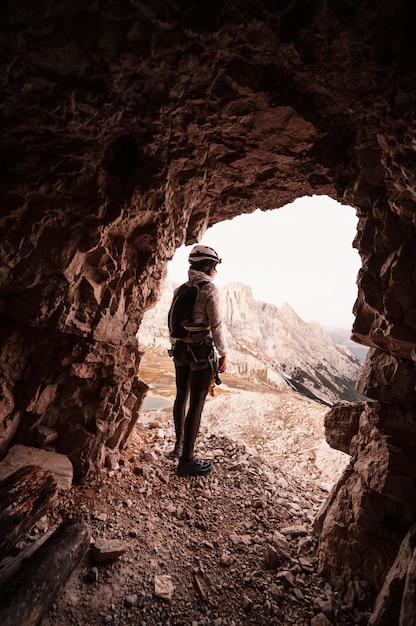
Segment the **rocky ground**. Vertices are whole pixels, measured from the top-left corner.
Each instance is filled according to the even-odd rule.
[[[118,550],[118,557],[108,562],[98,562],[88,553],[70,580],[63,594],[42,621],[42,626],[88,625],[193,626],[286,625],[307,626],[350,626],[366,623],[366,616],[352,613],[319,575],[313,520],[326,496],[331,475],[340,470],[340,457],[316,453],[326,443],[322,441],[322,407],[293,393],[277,393],[234,388],[230,385],[217,397],[208,399],[198,445],[199,455],[214,460],[214,469],[209,476],[180,478],[175,473],[176,462],[167,458],[174,439],[169,408],[144,411],[130,445],[115,468],[105,470],[95,483],[75,488],[61,495],[60,503],[40,525],[39,532],[69,516],[81,516],[87,523],[96,546],[105,540]],[[240,417],[234,437],[224,431],[232,428],[231,414]],[[161,395],[166,397],[172,381],[167,378],[165,387],[157,385]],[[263,416],[259,429],[252,427],[258,420],[258,414]],[[271,428],[274,413],[276,429]]]
[[[69,515],[79,515],[87,521],[94,539],[121,540],[125,553],[113,562],[100,564],[87,556],[79,569],[72,577],[63,595],[42,622],[42,626],[123,624],[152,625],[221,626],[242,624],[347,625],[360,623],[317,574],[316,541],[312,528],[313,518],[327,494],[309,480],[293,476],[229,439],[203,432],[203,444],[208,456],[215,458],[215,470],[207,478],[178,478],[175,473],[175,463],[165,458],[169,447],[160,437],[159,429],[135,432],[134,441],[117,470],[107,471],[99,482],[67,494],[47,522],[52,523]]]

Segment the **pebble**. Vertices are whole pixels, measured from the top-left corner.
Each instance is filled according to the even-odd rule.
[[[282,528],[281,529],[281,533],[284,535],[291,535],[292,537],[305,536],[309,533],[306,527],[302,525],[291,525],[293,526],[289,526]]]
[[[230,566],[233,562],[234,561],[233,558],[230,554],[226,553],[222,553],[220,560],[220,563],[225,566]]]
[[[247,546],[248,546],[252,544],[252,540],[251,535],[245,534],[240,537],[240,542]]]
[[[234,545],[238,545],[241,541],[241,537],[236,533],[234,532],[229,535],[230,542],[231,541]]]
[[[116,560],[126,552],[128,546],[127,543],[119,540],[113,540],[97,539],[92,549],[92,556],[95,561],[102,563]]]
[[[276,569],[278,566],[280,562],[279,554],[278,553],[274,546],[267,544],[265,550],[265,560],[268,566],[272,568],[272,569]]]
[[[289,585],[289,586],[293,586],[295,581],[295,580],[294,576],[292,572],[287,570],[282,570],[276,574],[276,578],[279,582],[283,582]]]
[[[155,575],[154,580],[154,587],[155,595],[162,598],[170,601],[172,599],[174,588],[171,575]]]
[[[282,533],[275,529],[273,536],[272,541],[275,548],[279,553],[283,557],[287,559],[291,558],[290,546],[286,538]]]
[[[298,588],[294,588],[293,590],[293,594],[294,594],[297,600],[302,601],[304,600],[304,595],[302,591]]]
[[[126,596],[125,601],[126,606],[131,607],[137,605],[138,601],[138,595],[135,593],[134,593]]]
[[[98,582],[99,578],[99,574],[98,569],[97,567],[93,567],[88,569],[84,576],[85,581],[90,583],[94,583]]]
[[[243,611],[247,613],[251,611],[253,607],[253,602],[251,598],[245,595],[244,594],[242,599],[243,601]]]

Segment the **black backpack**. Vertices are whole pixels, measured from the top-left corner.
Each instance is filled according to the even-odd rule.
[[[197,343],[207,336],[211,326],[202,325],[197,325],[192,323],[192,310],[199,290],[210,281],[203,281],[195,285],[190,285],[184,284],[179,287],[173,299],[168,316],[168,326],[171,337],[193,343]]]

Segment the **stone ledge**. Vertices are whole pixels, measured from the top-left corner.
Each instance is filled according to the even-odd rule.
[[[0,463],[0,480],[2,480],[20,468],[29,465],[35,465],[52,472],[55,476],[58,485],[58,489],[63,490],[69,489],[72,485],[73,477],[73,469],[72,464],[67,456],[59,453],[17,444],[11,448],[6,456]]]

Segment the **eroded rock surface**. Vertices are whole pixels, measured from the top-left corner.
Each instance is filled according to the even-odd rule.
[[[375,401],[370,427],[358,430],[353,473],[338,491],[324,523],[321,538],[321,563],[334,585],[344,590],[347,579],[359,581],[349,592],[351,603],[360,597],[360,581],[377,590],[405,534],[416,520],[414,457],[416,320],[415,137],[414,4],[407,0],[378,3],[289,1],[276,5],[266,1],[213,3],[109,2],[57,3],[8,0],[0,6],[2,104],[1,175],[1,262],[0,266],[1,356],[0,444],[3,455],[12,441],[32,445],[48,445],[70,457],[77,479],[84,479],[105,461],[106,449],[116,454],[126,443],[147,389],[138,373],[140,358],[134,338],[144,311],[157,300],[167,261],[180,243],[196,241],[209,225],[247,211],[277,208],[304,194],[325,194],[356,207],[360,222],[355,242],[362,259],[355,310],[354,338],[371,347],[358,391]],[[349,546],[340,557],[338,546]]]

